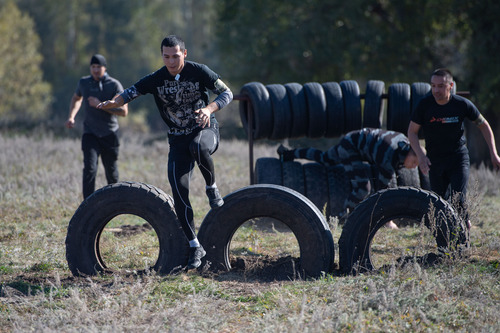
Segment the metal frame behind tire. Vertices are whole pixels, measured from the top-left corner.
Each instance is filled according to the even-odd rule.
[[[160,273],[167,274],[172,272],[175,268],[186,265],[188,254],[188,243],[173,208],[173,200],[163,191],[151,185],[134,182],[119,182],[99,189],[82,202],[69,223],[66,238],[66,257],[69,268],[74,276],[87,275],[92,275],[109,270],[101,257],[99,247],[99,240],[102,232],[108,222],[118,215],[127,214],[139,216],[150,224],[155,231],[159,240],[159,254],[156,262],[152,269]]]
[[[209,211],[199,229],[198,238],[203,245],[207,253],[202,265],[209,263],[211,271],[231,270],[229,254],[232,237],[240,226],[247,221],[259,217],[269,217],[279,220],[289,227],[294,234],[300,247],[300,272],[311,277],[317,277],[324,273],[332,272],[334,263],[334,244],[332,235],[324,217],[311,201],[299,193],[283,186],[271,185],[252,185],[236,191],[224,197],[225,204],[220,208]]]

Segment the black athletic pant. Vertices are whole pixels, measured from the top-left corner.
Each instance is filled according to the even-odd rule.
[[[464,149],[462,151],[453,155],[442,158],[432,158],[429,174],[429,178],[432,190],[442,197],[449,201],[453,202],[454,196],[458,197],[459,213],[464,217],[465,221],[469,219],[466,203],[466,194],[469,176],[470,164],[468,150]]]
[[[168,177],[172,190],[175,209],[177,215],[186,236],[188,240],[193,240],[196,236],[193,213],[189,198],[189,185],[195,161],[196,162],[205,180],[207,186],[213,185],[215,181],[214,165],[211,156],[218,148],[220,137],[217,123],[211,123],[210,127],[202,129],[200,128],[188,135],[169,135],[169,143],[170,149],[168,157]]]
[[[83,180],[83,195],[84,199],[93,193],[95,189],[95,183],[98,166],[98,160],[100,155],[105,171],[105,173],[108,184],[115,183],[119,180],[119,174],[117,164],[119,149],[119,140],[117,134],[113,133],[107,136],[101,137],[96,136],[90,133],[84,133],[82,139],[82,149],[84,157]]]

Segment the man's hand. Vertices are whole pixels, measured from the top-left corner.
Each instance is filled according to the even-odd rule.
[[[66,127],[70,129],[73,128],[74,128],[75,122],[75,120],[70,118],[70,119],[67,120],[65,124]]]
[[[428,157],[424,155],[425,156],[419,157],[419,167],[423,174],[427,175],[428,174],[430,169],[431,163]]]
[[[493,166],[493,167],[495,170],[499,170],[500,168],[500,157],[496,154],[492,154],[491,159]]]
[[[197,124],[201,126],[203,128],[207,126],[209,127],[210,125],[210,117],[211,113],[209,109],[205,108],[203,108],[193,111],[197,114],[196,119]]]
[[[96,106],[97,109],[111,109],[120,107],[122,105],[118,105],[115,100],[109,100],[102,102],[97,105]]]

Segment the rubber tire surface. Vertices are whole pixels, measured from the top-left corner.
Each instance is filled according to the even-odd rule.
[[[345,133],[349,132],[353,130],[359,130],[362,126],[362,121],[361,106],[360,91],[359,86],[357,82],[353,80],[348,80],[346,81],[341,81],[340,84],[342,91],[343,98],[344,102],[345,122],[344,129]]]
[[[340,137],[344,131],[344,125],[345,119],[344,104],[342,95],[342,91],[339,84],[336,82],[326,82],[322,84],[325,95],[326,101],[326,111],[327,115],[326,117],[327,125],[325,135],[325,137]]]
[[[119,182],[99,189],[82,202],[69,223],[66,238],[66,257],[70,271],[74,276],[87,275],[94,275],[108,270],[100,255],[98,244],[100,236],[107,223],[115,217],[122,214],[127,214],[139,216],[150,224],[155,231],[159,240],[159,255],[157,261],[152,269],[163,274],[171,273],[173,269],[186,265],[188,257],[188,243],[173,208],[173,201],[169,195],[154,186],[135,182]]]
[[[423,82],[416,82],[411,84],[411,116],[414,113],[418,104],[422,98],[429,94],[431,94],[431,87],[429,83]],[[423,139],[424,138],[423,134],[423,130],[421,127],[418,134],[419,139]]]
[[[294,234],[300,247],[300,269],[306,276],[317,277],[324,273],[332,272],[334,264],[334,244],[331,232],[323,216],[311,201],[297,192],[281,186],[271,185],[252,185],[238,190],[224,197],[224,205],[217,209],[210,210],[201,224],[198,236],[199,240],[206,250],[207,254],[203,260],[202,267],[209,261],[211,270],[218,271],[231,269],[229,254],[231,240],[238,228],[246,221],[259,217],[269,217],[279,220],[288,226]]]
[[[426,96],[426,95],[431,94],[431,86],[429,83],[425,82],[413,82],[411,86],[411,111],[413,115],[413,113],[421,99]]]
[[[246,96],[251,100],[248,102],[243,101],[239,103],[240,118],[244,129],[246,130],[247,136],[249,130],[251,131],[253,139],[268,139],[272,133],[273,127],[273,117],[271,104],[269,98],[269,94],[265,86],[259,82],[251,82],[244,85],[240,90],[240,94]],[[248,103],[252,105],[253,115],[253,127],[252,129],[248,129],[248,120],[249,114]]]
[[[428,213],[433,206],[436,220],[436,228],[434,234],[438,248],[445,249],[453,248],[456,244],[454,240],[458,237],[457,241],[465,242],[464,226],[457,213],[449,203],[432,192],[412,187],[399,187],[380,191],[374,194],[358,205],[348,217],[342,231],[339,243],[340,268],[342,273],[347,274],[356,273],[373,269],[370,257],[370,248],[372,239],[378,230],[390,220],[400,218],[409,218],[416,221],[424,221],[425,225],[430,228]]]
[[[383,100],[382,96],[384,92],[385,85],[383,81],[373,80],[369,80],[366,87],[364,108],[363,117],[363,127],[376,128],[381,128],[383,121]]]
[[[272,106],[273,122],[273,129],[269,139],[275,140],[284,139],[289,137],[291,132],[292,115],[290,108],[290,102],[287,95],[286,89],[283,85],[279,84],[272,84],[266,86],[269,94],[270,101]]]
[[[307,105],[306,100],[305,93],[301,84],[297,83],[288,83],[284,85],[287,91],[287,95],[289,99],[292,115],[292,125],[290,134],[290,138],[297,138],[302,137],[307,135],[308,127],[308,120]]]
[[[344,211],[344,204],[346,199],[351,191],[351,185],[345,174],[344,165],[336,165],[332,166],[326,166],[327,173],[329,194],[329,212],[330,216],[337,216]]]
[[[410,99],[411,94],[410,91],[410,85],[406,83],[393,83],[389,88],[389,92],[387,112],[387,129],[402,133],[407,135],[410,118],[410,112],[411,108]]]
[[[255,180],[257,184],[267,184],[282,185],[283,181],[281,161],[279,159],[270,157],[263,157],[257,159],[255,166]]]
[[[314,203],[322,213],[323,211],[326,216],[330,216],[329,205],[329,195],[328,180],[327,176],[326,167],[319,163],[313,162],[311,163],[307,163],[303,165],[304,175],[305,193],[306,197]]]
[[[308,129],[307,136],[311,138],[318,138],[323,137],[326,131],[327,123],[326,106],[327,108],[325,94],[322,85],[316,82],[309,82],[303,85],[305,93],[307,106],[308,118],[309,119],[308,124],[309,124]]]
[[[294,161],[287,161],[282,163],[283,186],[290,188],[298,192],[303,195],[305,195],[305,191],[304,174],[302,164],[298,162]]]

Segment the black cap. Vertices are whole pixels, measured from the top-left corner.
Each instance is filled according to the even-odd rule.
[[[99,54],[96,54],[92,56],[90,63],[90,65],[96,64],[102,66],[107,66],[105,57]]]

